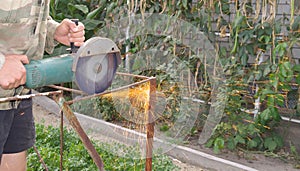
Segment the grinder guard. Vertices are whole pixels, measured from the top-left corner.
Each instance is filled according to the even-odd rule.
[[[120,52],[117,46],[112,40],[105,38],[98,37],[94,37],[85,42],[84,46],[81,46],[75,55],[75,59],[73,65],[73,69],[72,69],[75,74],[75,82],[79,89],[89,94],[100,93],[106,90],[111,84],[116,72],[117,68],[121,61]]]

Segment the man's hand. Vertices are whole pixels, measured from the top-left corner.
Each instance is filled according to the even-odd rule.
[[[85,39],[84,34],[85,34],[84,29],[84,25],[80,22],[79,22],[77,27],[76,24],[69,19],[64,19],[57,28],[55,32],[54,37],[57,41],[65,45],[69,46],[70,44],[70,42],[74,42],[75,47],[76,46],[80,46],[83,45]]]
[[[10,89],[15,88],[21,85],[25,84],[26,80],[26,70],[23,64],[27,64],[30,62],[29,61],[26,55],[6,55],[5,58],[5,62],[1,69],[0,70],[0,87],[3,89]]]

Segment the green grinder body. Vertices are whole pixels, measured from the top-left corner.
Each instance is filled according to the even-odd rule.
[[[65,55],[39,60],[32,60],[29,64],[25,65],[26,71],[26,84],[25,84],[27,88],[35,88],[44,86],[49,85],[62,83],[71,82],[73,81],[74,75],[72,69],[74,57],[72,54],[67,54],[69,55]]]

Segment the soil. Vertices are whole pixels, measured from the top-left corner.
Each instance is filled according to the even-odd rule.
[[[60,117],[50,111],[48,111],[42,107],[36,104],[34,104],[33,107],[33,111],[36,123],[45,124],[43,125],[48,126],[50,125],[55,127],[59,127],[60,125]],[[208,171],[208,170],[201,168],[197,166],[191,165],[178,160],[174,158],[172,158],[173,163],[180,168],[180,171]],[[107,140],[107,137],[103,138],[99,135],[92,134],[91,136],[89,133],[89,135],[92,139],[108,141],[112,141],[111,140]],[[68,123],[64,122],[64,126],[71,128],[71,127]]]

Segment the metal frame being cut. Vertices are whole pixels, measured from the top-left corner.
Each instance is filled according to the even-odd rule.
[[[149,77],[138,75],[131,74],[127,73],[121,73],[117,72],[118,75],[132,77],[141,79],[141,81],[136,82],[110,90],[107,90],[101,93],[91,95],[87,95],[83,92],[79,90],[53,85],[48,86],[58,90],[54,91],[51,91],[43,93],[39,93],[26,95],[21,95],[10,97],[0,98],[0,103],[9,101],[27,99],[32,98],[38,96],[52,96],[56,103],[60,106],[62,114],[61,119],[61,159],[60,170],[63,170],[62,165],[63,160],[62,156],[63,142],[63,116],[64,114],[75,131],[79,136],[81,140],[89,154],[92,158],[97,167],[100,171],[104,171],[104,165],[102,160],[99,154],[96,150],[91,141],[81,126],[77,118],[74,113],[70,107],[71,104],[84,100],[87,100],[96,97],[100,97],[104,95],[119,91],[148,82],[150,83],[150,87],[148,91],[149,95],[146,103],[145,114],[147,119],[146,124],[146,133],[147,137],[146,142],[146,154],[145,171],[152,171],[152,154],[153,150],[154,128],[154,116],[153,118],[154,105],[156,98],[156,77]],[[85,95],[81,97],[73,100],[67,101],[63,98],[63,91],[73,92],[73,93]]]

